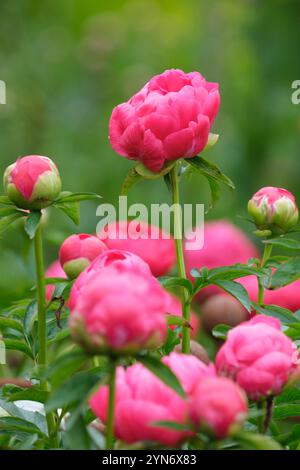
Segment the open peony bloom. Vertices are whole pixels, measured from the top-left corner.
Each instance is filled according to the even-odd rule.
[[[296,370],[297,354],[293,342],[282,332],[279,320],[262,315],[257,315],[250,320],[232,329],[229,333],[226,341],[219,351],[216,358],[216,366],[219,373],[234,379],[246,392],[252,400],[259,400],[269,395],[276,395],[281,393],[283,387],[287,382],[290,376]]]
[[[19,207],[24,209],[35,210],[41,209],[50,205],[60,193],[61,189],[61,182],[59,173],[57,168],[53,161],[48,157],[35,155],[29,155],[21,158],[7,168],[4,174],[4,187],[7,195],[11,201]]]
[[[170,69],[159,75],[155,76],[136,94],[127,102],[119,105],[113,110],[109,126],[110,141],[113,148],[118,154],[132,160],[139,160],[146,167],[153,172],[160,172],[165,162],[185,157],[191,158],[203,150],[207,143],[210,130],[219,109],[220,99],[218,84],[209,82],[198,72],[185,73],[180,70]]]
[[[127,368],[118,367],[117,371],[116,392],[115,431],[116,438],[128,443],[132,443],[145,441],[159,443],[169,446],[176,445],[191,434],[187,431],[171,429],[155,425],[158,421],[170,421],[182,424],[188,424],[188,399],[184,399],[160,380],[141,364],[138,363]],[[179,380],[188,398],[193,393],[201,378],[207,375],[215,376],[214,368],[206,365],[193,356],[173,353],[163,359],[164,363],[169,366]],[[90,405],[94,413],[105,423],[107,419],[108,399],[108,386],[102,386],[91,398]]]
[[[193,268],[200,269],[204,267],[209,269],[241,263],[246,263],[251,258],[259,256],[256,247],[246,235],[238,228],[226,220],[217,220],[205,224],[204,233],[204,247],[198,251],[185,249],[185,260],[188,276]],[[225,292],[215,286],[208,286],[200,291],[198,299],[201,300],[210,295]],[[198,230],[203,230],[200,226]]]
[[[74,283],[71,290],[70,297],[68,302],[70,309],[74,309],[76,303],[84,286],[87,284],[96,273],[108,267],[114,267],[115,270],[119,272],[125,272],[129,270],[132,270],[146,276],[152,276],[149,266],[139,257],[129,252],[122,250],[108,250],[95,258],[91,263],[78,277]]]
[[[273,187],[264,187],[254,194],[250,201],[248,203],[248,211],[257,227],[261,231],[269,231],[275,234],[283,234],[290,230],[298,221],[298,209],[293,195],[285,189]]]
[[[246,395],[237,384],[226,378],[222,377],[204,377],[198,384],[190,400],[191,418],[197,428],[208,430],[217,438],[224,438],[239,430],[242,426],[246,418],[248,410]]]
[[[56,260],[48,267],[45,273],[45,278],[66,278],[66,275],[60,264],[59,260]],[[48,303],[51,299],[55,290],[55,286],[49,283],[46,287],[46,299]]]
[[[76,278],[87,266],[89,266],[92,260],[107,250],[107,246],[95,236],[81,233],[83,234],[74,234],[67,238],[62,244],[59,251],[59,258],[61,266],[69,278],[72,279]]]
[[[74,339],[89,351],[99,353],[109,350],[126,353],[134,353],[144,348],[157,348],[165,341],[167,331],[166,314],[166,293],[154,277],[142,274],[138,271],[128,270],[120,271],[112,265],[95,273],[81,290],[75,305],[71,310],[70,321],[70,328]]]
[[[119,221],[119,222],[108,224],[101,232],[97,234],[100,239],[104,241],[108,248],[125,250],[133,253],[142,258],[145,262],[149,264],[151,271],[154,276],[164,276],[172,267],[176,258],[174,241],[172,237],[164,232],[156,226],[150,225],[144,222],[128,221]]]

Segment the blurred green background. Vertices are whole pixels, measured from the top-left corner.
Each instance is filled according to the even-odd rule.
[[[7,83],[7,105],[0,105],[0,129],[1,171],[19,156],[30,154],[48,155],[55,160],[61,172],[64,189],[76,191],[95,191],[102,195],[104,202],[116,202],[123,179],[132,163],[115,155],[108,142],[108,122],[112,108],[132,95],[152,76],[168,68],[181,68],[185,71],[199,70],[209,81],[219,81],[222,101],[220,113],[214,125],[214,131],[220,134],[219,142],[207,156],[219,164],[234,181],[237,189],[234,195],[223,189],[222,200],[208,217],[228,217],[251,233],[251,227],[237,215],[246,215],[245,205],[251,194],[263,185],[276,185],[285,187],[300,197],[299,177],[300,107],[291,103],[291,83],[300,77],[299,49],[300,45],[300,0],[187,0],[80,0],[0,0],[0,79]],[[31,285],[34,278],[31,247],[20,227],[4,234],[0,242],[0,303],[5,305]],[[46,256],[48,263],[57,256],[58,245],[63,238],[74,231],[95,231],[97,220],[93,201],[82,204],[82,221],[78,229],[59,214],[51,214],[48,227]],[[130,201],[149,203],[167,201],[168,193],[161,181],[148,182],[137,185],[130,194]],[[209,202],[208,184],[197,175],[183,183],[182,195],[185,202]]]

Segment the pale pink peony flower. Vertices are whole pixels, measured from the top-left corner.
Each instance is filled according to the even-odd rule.
[[[134,353],[144,348],[157,348],[165,341],[167,330],[166,313],[166,293],[154,277],[132,270],[126,270],[120,271],[112,265],[95,273],[81,290],[75,305],[71,310],[70,321],[70,328],[74,339],[91,352],[100,353],[109,350],[125,353]]]
[[[193,268],[200,269],[204,267],[209,269],[241,263],[246,263],[251,258],[255,258],[259,256],[258,252],[255,246],[247,236],[238,228],[226,220],[217,220],[205,224],[204,233],[204,245],[202,249],[193,251],[185,249],[185,261],[188,276]],[[203,300],[208,296],[222,292],[222,290],[215,286],[208,286],[200,291],[198,299]]]
[[[213,366],[207,366],[194,356],[180,354],[174,352],[162,360],[168,365],[177,377],[187,395],[186,399],[182,398],[173,390],[166,385],[147,369],[138,363],[126,369],[118,366],[117,373],[115,421],[115,433],[116,437],[128,443],[132,443],[145,441],[159,443],[170,446],[176,445],[192,433],[182,430],[175,430],[154,424],[160,421],[169,421],[181,424],[188,424],[189,409],[188,404],[188,396],[193,393],[197,385],[204,375],[215,376]],[[108,386],[103,386],[90,398],[90,405],[94,413],[105,423],[107,418],[108,398]]]
[[[119,105],[113,110],[109,126],[110,141],[113,148],[118,154],[132,160],[140,160],[150,171],[159,172],[162,168],[165,162],[185,157],[191,158],[203,150],[207,143],[210,130],[219,109],[220,99],[218,83],[207,82],[201,74],[197,72],[185,73],[180,70],[170,69],[159,75],[155,76],[136,94],[127,102]]]
[[[229,333],[226,341],[219,351],[216,358],[216,366],[219,373],[234,379],[246,392],[251,399],[258,400],[269,395],[275,395],[279,394],[291,375],[296,370],[295,351],[295,347],[292,342],[280,329],[280,322],[273,318],[262,315],[257,315],[250,320],[232,329]]]
[[[163,276],[171,269],[175,262],[176,257],[174,239],[168,234],[167,234],[157,227],[144,222],[128,221],[121,221],[109,224],[101,232],[97,234],[100,239],[103,240],[110,249],[119,249],[131,252],[142,258],[145,262],[149,264],[151,271],[154,276]]]
[[[146,276],[152,276],[149,266],[139,257],[129,252],[122,250],[108,250],[95,258],[91,263],[78,277],[74,283],[70,292],[69,305],[71,309],[74,309],[76,303],[81,291],[85,285],[89,283],[94,274],[100,271],[104,268],[113,267],[119,272],[125,272],[129,270],[136,271]]]
[[[59,260],[56,260],[48,267],[45,273],[45,278],[66,278],[66,275],[60,264]],[[51,299],[55,290],[55,285],[49,284],[46,287],[46,299],[48,303]]]
[[[95,236],[83,233],[81,234],[74,234],[65,239],[60,248],[59,253],[59,258],[61,266],[69,278],[72,279],[76,278],[96,257],[104,252],[108,249],[104,243]]]
[[[281,188],[271,187],[264,187],[255,193],[248,203],[248,211],[257,227],[261,231],[269,230],[275,234],[280,234],[285,233],[291,229],[298,221],[298,209],[293,194],[286,190]]]
[[[204,377],[198,384],[190,400],[190,411],[192,420],[197,427],[204,430],[209,430],[216,438],[224,438],[239,430],[242,426],[247,416],[248,409],[246,396],[239,386],[227,378],[221,377]]]
[[[41,209],[50,205],[60,193],[61,189],[61,182],[59,173],[57,168],[53,161],[48,157],[35,155],[29,155],[21,158],[7,168],[4,174],[4,187],[8,197],[14,203],[20,208],[33,210]]]

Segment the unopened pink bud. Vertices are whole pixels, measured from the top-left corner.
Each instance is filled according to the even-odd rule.
[[[4,174],[4,187],[7,194],[11,201],[19,207],[25,209],[34,210],[38,210],[48,206],[52,203],[59,194],[61,190],[61,182],[59,173],[57,167],[51,159],[44,156],[32,155],[21,158],[7,168]]]
[[[298,209],[293,195],[285,189],[273,187],[264,187],[254,194],[250,201],[248,203],[248,211],[259,231],[263,234],[276,234],[282,234],[287,232],[298,222]]]
[[[63,243],[59,251],[59,259],[62,267],[69,278],[72,279],[76,278],[97,256],[107,250],[107,246],[95,236],[87,234],[74,234],[67,238]]]

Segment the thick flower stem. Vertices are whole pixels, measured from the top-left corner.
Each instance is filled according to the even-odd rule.
[[[47,349],[46,326],[46,299],[45,286],[44,271],[43,260],[42,241],[42,237],[41,228],[39,227],[36,232],[34,239],[35,262],[36,268],[37,299],[38,307],[38,343],[39,347],[38,352],[38,364],[42,366],[46,365],[47,357]]]
[[[114,436],[114,422],[115,406],[116,384],[116,369],[117,365],[115,360],[113,359],[111,363],[111,367],[109,379],[109,394],[108,413],[107,422],[106,445],[106,450],[113,450]]]
[[[272,396],[271,396],[266,399],[266,410],[264,419],[263,423],[262,432],[265,434],[268,430],[272,417],[273,407],[273,403],[274,401]]]
[[[41,227],[38,227],[34,238],[35,263],[36,269],[36,281],[37,293],[38,315],[38,363],[41,367],[45,367],[47,360],[47,341],[46,318],[46,300],[45,283],[44,272],[43,257],[42,236]],[[55,430],[55,416],[51,413],[47,413],[46,418],[48,427],[49,441],[50,447],[54,448],[58,447],[58,443],[57,434]],[[47,382],[41,381],[41,389],[45,391],[49,391]]]
[[[178,269],[178,273],[181,278],[186,278],[186,272],[185,268],[183,251],[182,220],[182,213],[180,204],[179,189],[178,172],[177,165],[174,165],[173,169],[171,170],[170,175],[172,194],[172,201],[174,212],[174,236],[175,240],[177,261]],[[183,318],[187,324],[182,330],[182,353],[190,353],[190,327],[188,326],[190,323],[190,301],[188,293],[185,288],[181,288],[182,314]]]
[[[261,263],[261,268],[263,268],[265,266],[271,255],[272,249],[273,248],[272,244],[265,244],[264,249],[263,257]],[[260,277],[258,277],[258,303],[260,306],[263,305],[264,301],[264,288]]]

